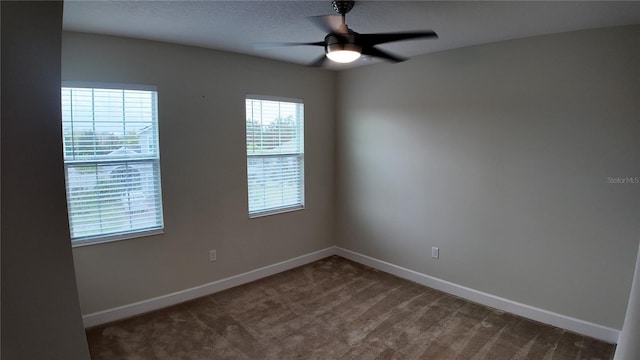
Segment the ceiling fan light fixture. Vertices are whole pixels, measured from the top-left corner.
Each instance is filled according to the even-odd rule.
[[[342,63],[350,63],[360,58],[361,54],[361,48],[354,44],[348,44],[334,43],[327,46],[326,51],[326,57],[335,62]]]
[[[406,40],[430,38],[438,38],[437,34],[431,30],[388,33],[379,33],[359,34],[348,27],[345,19],[347,14],[354,7],[355,1],[334,0],[332,4],[336,12],[340,14],[341,20],[339,26],[334,22],[335,15],[313,16],[309,18],[315,25],[327,33],[323,41],[295,43],[274,43],[278,46],[296,46],[300,45],[324,47],[324,54],[315,59],[309,66],[318,67],[324,66],[328,61],[345,64],[354,62],[364,54],[366,59],[374,57],[396,63],[408,60],[376,47],[377,45]]]
[[[337,50],[339,51],[328,52],[326,55],[329,59],[335,62],[342,63],[350,63],[358,59],[362,55],[359,52],[351,50]]]

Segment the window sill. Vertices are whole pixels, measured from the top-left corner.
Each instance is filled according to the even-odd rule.
[[[83,238],[75,240],[72,239],[72,248],[79,247],[88,246],[107,243],[138,238],[152,236],[162,234],[164,233],[164,229],[160,229],[155,229],[143,231],[135,232],[136,233],[117,234],[105,236],[100,236]]]
[[[263,217],[273,215],[303,210],[305,209],[304,205],[300,205],[302,206],[297,206],[288,208],[278,209],[260,212],[249,214],[250,219]]]

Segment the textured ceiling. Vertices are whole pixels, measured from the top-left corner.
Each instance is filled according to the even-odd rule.
[[[310,63],[324,52],[321,47],[306,46],[255,50],[251,44],[262,42],[299,42],[322,41],[325,34],[310,22],[307,17],[334,13],[330,1],[72,1],[66,0],[64,8],[64,30],[115,35],[211,48],[304,64]],[[592,28],[634,24],[640,24],[640,1],[509,1],[486,2],[482,1],[356,1],[356,7],[346,16],[349,27],[360,33],[408,31],[430,29],[438,33],[439,38],[432,40],[416,40],[380,45],[380,48],[407,57],[454,48],[524,37]],[[331,67],[337,69],[359,66],[379,61],[363,58],[351,64]]]

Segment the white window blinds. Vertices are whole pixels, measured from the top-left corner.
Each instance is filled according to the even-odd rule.
[[[249,95],[246,99],[246,130],[249,216],[252,217],[304,208],[304,107],[302,100],[294,99],[271,98]]]
[[[163,221],[160,179],[157,110],[157,92],[153,90],[112,89],[83,87],[62,87],[63,144],[69,219],[72,240],[75,244],[121,238],[133,237],[137,234],[163,229]]]

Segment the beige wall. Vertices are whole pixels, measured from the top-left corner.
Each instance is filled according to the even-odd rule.
[[[61,359],[72,360],[89,359],[89,354],[81,320],[67,223],[62,152],[60,101],[60,60],[62,17],[62,2],[8,2],[4,0],[1,4],[2,12],[2,107],[1,161],[2,183],[1,226],[2,246],[1,250],[2,358],[7,360],[22,359]]]
[[[384,64],[362,67],[338,74],[339,99],[337,125],[338,244],[345,248],[477,290],[561,314],[619,329],[622,325],[635,264],[640,218],[640,184],[608,184],[608,177],[640,177],[640,46],[640,26],[560,34],[490,44],[425,55],[394,66]],[[431,246],[440,247],[440,260],[430,258]]]
[[[334,244],[333,228],[334,188],[335,72],[205,49],[121,38],[73,33],[63,33],[62,68],[63,80],[127,83],[156,85],[158,90],[162,188],[166,229],[164,235],[73,248],[82,312],[87,314],[197,286],[328,247]],[[244,98],[246,93],[302,98],[305,106],[305,150],[306,210],[249,220],[247,213]],[[217,249],[217,263],[208,262],[209,249]]]

